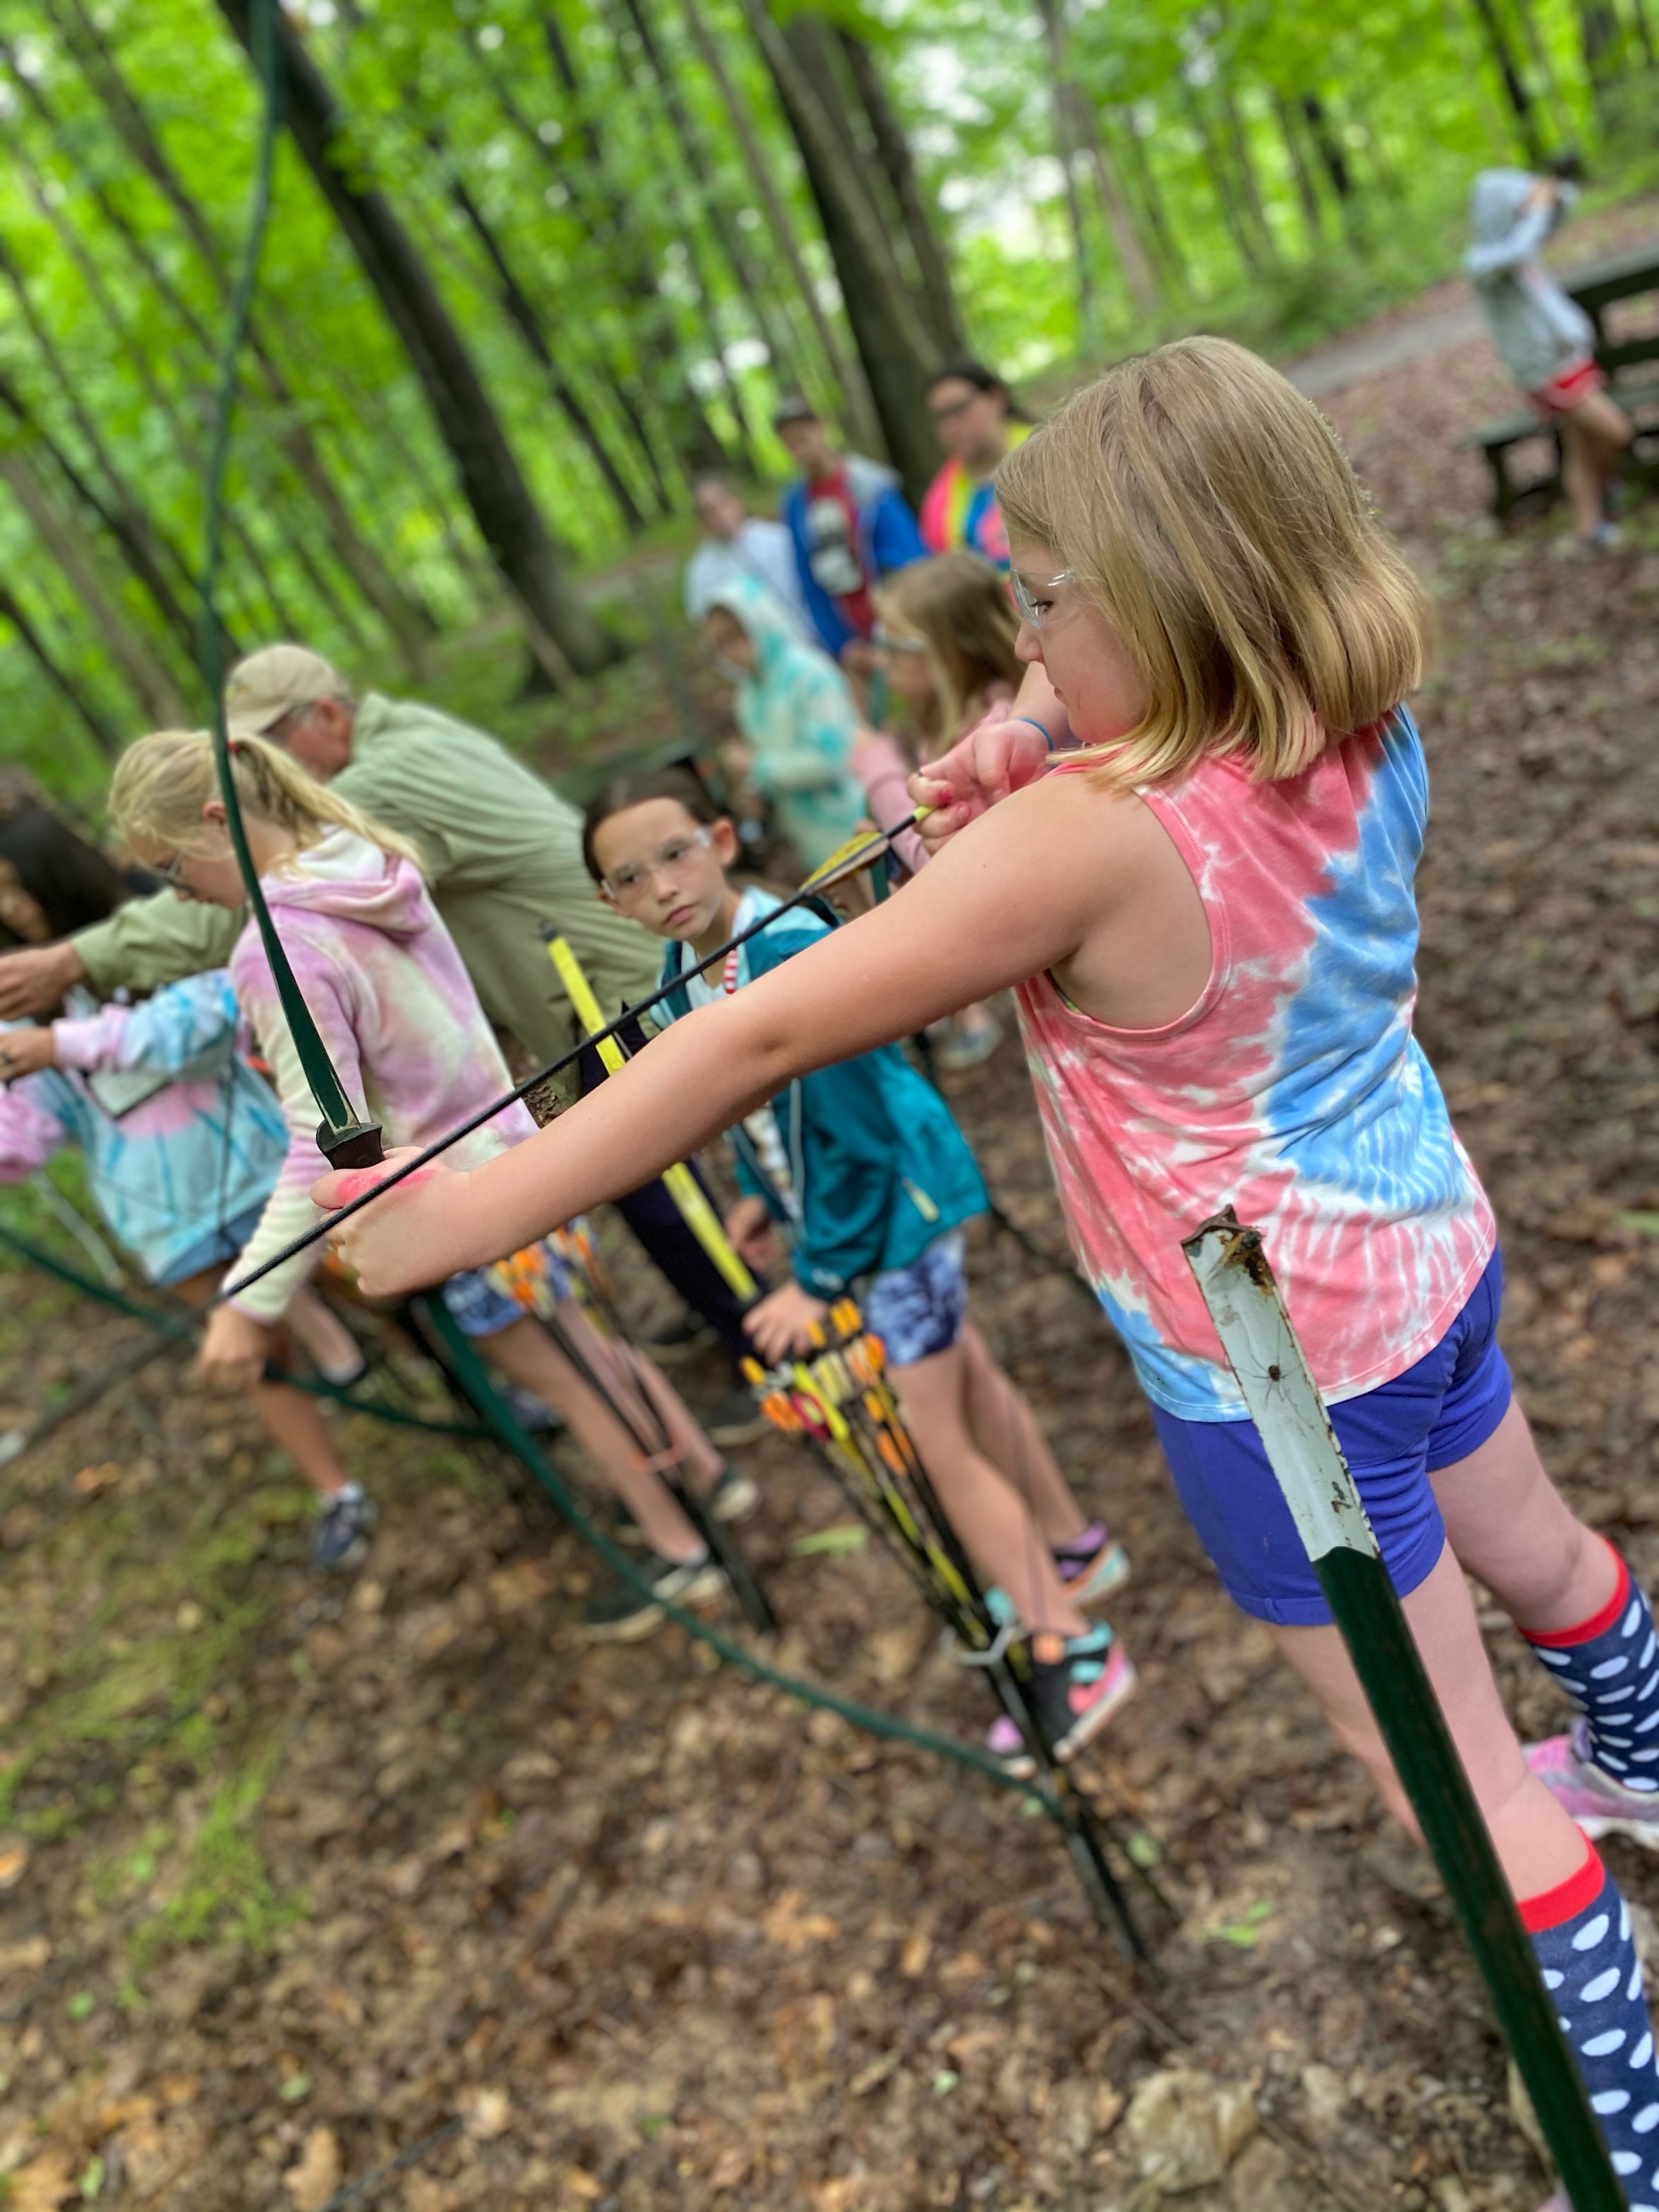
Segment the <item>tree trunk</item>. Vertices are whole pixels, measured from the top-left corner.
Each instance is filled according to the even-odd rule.
[[[768,298],[766,278],[725,204],[720,179],[694,118],[683,96],[678,77],[669,65],[645,0],[624,0],[629,16],[642,46],[686,167],[697,190],[704,212],[782,382],[799,383],[792,340],[781,327]]]
[[[745,100],[726,67],[697,0],[680,0],[697,52],[718,88],[777,248],[807,313],[849,420],[848,424],[856,441],[872,445],[881,441],[880,427],[860,365],[847,357],[831,326],[804,261],[790,217]]]
[[[1075,111],[1068,96],[1069,69],[1065,23],[1059,0],[1036,0],[1048,54],[1050,95],[1055,151],[1061,169],[1069,228],[1073,238],[1081,351],[1092,352],[1098,321],[1097,295],[1093,276],[1084,210],[1077,183],[1076,170],[1079,149],[1075,135]]]
[[[187,417],[179,402],[157,376],[148,349],[135,341],[121,310],[82,237],[64,218],[60,207],[43,188],[44,180],[27,156],[14,145],[12,152],[32,202],[77,271],[107,330],[118,337],[124,359],[135,374],[148,398],[165,422],[178,455],[187,467],[200,469],[200,421]],[[299,523],[283,513],[281,501],[267,501],[286,550],[301,568],[319,602],[363,652],[374,645],[356,609],[331,582],[306,543]],[[239,547],[246,544],[246,536],[234,512],[228,520],[229,532]],[[260,562],[257,548],[248,546],[249,556],[258,570]]]
[[[3,371],[0,373],[0,403],[31,446],[49,456],[76,499],[118,544],[122,559],[185,657],[185,664],[194,666],[198,629],[190,607],[184,605],[161,564],[169,556],[194,599],[198,584],[173,546],[161,546],[152,526],[93,433],[93,458],[108,479],[108,498],[102,498]]]
[[[626,245],[617,230],[617,212],[577,163],[562,160],[541,136],[509,84],[503,81],[468,31],[470,50],[503,115],[550,175],[574,203],[591,242],[605,254],[605,275],[636,308],[641,331],[653,330],[661,306],[648,279],[641,299]],[[625,373],[613,348],[596,343],[593,349],[600,362],[595,372],[609,393],[651,484],[658,513],[671,513],[674,503],[652,433],[625,384]],[[705,423],[700,435],[714,445],[713,431]],[[561,76],[561,86],[574,102],[575,95]],[[582,131],[582,144],[589,143],[589,133]],[[695,408],[695,395],[686,396]]]
[[[1632,15],[1644,54],[1647,70],[1652,72],[1659,69],[1659,51],[1656,47],[1653,30],[1647,15],[1645,0],[1630,0]]]
[[[729,459],[686,374],[659,289],[653,259],[638,240],[623,198],[613,186],[604,143],[562,31],[552,12],[544,5],[535,11],[556,76],[576,113],[586,162],[573,166],[572,178],[579,206],[588,204],[590,229],[609,246],[614,272],[639,318],[648,381],[656,383],[677,457],[689,471],[722,471]],[[617,393],[643,443],[650,441],[621,374],[616,380]]]
[[[919,501],[939,465],[939,453],[925,407],[925,386],[941,356],[898,280],[896,265],[862,188],[843,169],[834,128],[815,88],[763,0],[742,0],[744,14],[772,76],[799,150],[841,284],[844,301],[887,447],[910,500]]]
[[[1546,155],[1534,106],[1528,91],[1492,0],[1472,0],[1472,4],[1489,46],[1519,137],[1531,167],[1541,169],[1545,166]]]
[[[1310,92],[1303,94],[1298,103],[1322,167],[1346,217],[1348,205],[1354,195],[1354,183],[1342,143],[1332,126],[1330,117],[1319,96]]]
[[[333,157],[341,121],[331,93],[289,21],[278,12],[285,121],[408,354],[455,462],[466,497],[506,580],[528,619],[532,650],[551,681],[560,684],[611,665],[619,650],[565,580],[544,519],[466,345],[397,215],[378,189],[359,187]],[[220,0],[221,9],[245,47],[251,44],[250,0]]]
[[[1281,258],[1260,189],[1245,125],[1231,86],[1224,71],[1218,79],[1219,103],[1226,130],[1231,155],[1243,193],[1243,204],[1268,264],[1276,268]]]
[[[1257,245],[1246,225],[1241,221],[1232,179],[1198,89],[1184,70],[1178,73],[1190,121],[1203,146],[1206,165],[1209,172],[1220,215],[1247,273],[1260,277],[1265,273]]]
[[[86,727],[101,753],[112,763],[121,750],[120,740],[67,669],[60,664],[24,609],[9,589],[0,583],[0,619],[9,623],[52,688],[58,691]]]
[[[644,525],[644,514],[599,435],[592,419],[555,361],[542,321],[495,230],[459,173],[450,170],[448,185],[450,198],[479,244],[495,275],[498,301],[545,377],[556,401],[589,455],[617,507],[629,534],[635,536]],[[441,162],[448,162],[444,142],[435,128],[428,127],[427,142]]]
[[[347,569],[392,632],[411,668],[419,668],[423,641],[435,627],[428,611],[403,590],[357,528],[301,416],[295,394],[254,324],[250,325],[250,347],[271,398],[282,413],[280,442],[310,495],[319,507],[342,550]],[[173,208],[224,301],[229,300],[229,283],[221,250],[203,210],[178,174],[120,71],[107,42],[82,0],[47,0],[56,22],[81,62],[124,145]],[[157,286],[211,357],[216,357],[216,342],[164,276]],[[134,250],[155,270],[155,262],[123,216],[111,215]],[[107,194],[98,187],[99,204],[108,212],[111,207]],[[30,94],[40,112],[49,112],[31,86]],[[293,35],[284,21],[284,38],[293,45]]]
[[[671,84],[665,89],[665,71],[649,23],[638,0],[622,0],[622,10],[657,82],[669,124],[702,206],[695,199],[681,217],[679,242],[684,251],[696,294],[696,319],[702,324],[709,364],[715,373],[734,422],[744,473],[757,476],[751,429],[742,393],[725,360],[726,343],[707,259],[705,235],[696,217],[701,212],[714,228],[714,205],[686,133],[686,118]],[[630,58],[625,44],[626,30],[613,23],[612,34],[621,72],[627,75]]]
[[[916,172],[908,138],[889,98],[874,53],[863,40],[842,27],[836,33],[870,125],[877,154],[889,182],[914,255],[935,340],[943,354],[961,357],[968,353],[968,342],[954,290],[948,259],[932,211]]]
[[[1577,14],[1582,57],[1598,116],[1605,124],[1616,111],[1616,94],[1621,36],[1618,14],[1611,0],[1578,0]]]
[[[1275,88],[1273,94],[1275,112],[1310,243],[1317,251],[1323,234],[1322,210],[1314,179],[1305,159],[1297,120],[1290,102]]]
[[[1114,159],[1099,130],[1097,120],[1080,88],[1070,87],[1076,118],[1075,129],[1091,159],[1117,255],[1134,307],[1142,316],[1149,316],[1157,309],[1158,293],[1157,277],[1136,226],[1133,215]]]
[[[1119,110],[1122,121],[1122,143],[1127,149],[1127,168],[1133,176],[1146,228],[1167,276],[1182,290],[1188,289],[1188,275],[1185,257],[1165,209],[1162,191],[1145,144],[1130,111]]]
[[[21,450],[0,448],[0,477],[9,486],[46,550],[58,567],[97,631],[101,641],[153,722],[160,726],[183,726],[191,718],[184,696],[148,639],[131,620],[102,580],[93,548],[75,522],[58,510],[28,457]]]

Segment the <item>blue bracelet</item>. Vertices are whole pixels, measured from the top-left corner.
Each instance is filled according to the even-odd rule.
[[[1050,750],[1054,750],[1054,740],[1045,726],[1028,715],[1020,714],[1009,718],[1014,721],[1024,723],[1028,726],[1036,728],[1044,738]]]

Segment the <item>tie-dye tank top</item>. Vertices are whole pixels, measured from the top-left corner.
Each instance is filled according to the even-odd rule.
[[[1152,1400],[1176,1416],[1206,1422],[1246,1418],[1246,1410],[1181,1249],[1181,1239],[1227,1204],[1263,1232],[1267,1252],[1323,1395],[1334,1402],[1362,1395],[1401,1374],[1438,1342],[1472,1291],[1495,1247],[1494,1218],[1428,1063],[1411,1035],[1418,924],[1413,883],[1428,810],[1425,769],[1416,726],[1402,707],[1377,729],[1334,745],[1302,776],[1253,785],[1243,761],[1208,758],[1182,783],[1139,792],[1173,840],[1200,892],[1212,937],[1212,971],[1200,999],[1182,1018],[1159,1029],[1115,1029],[1075,1009],[1047,974],[1019,988],[1020,1019],[1052,1164],[1077,1254]]]

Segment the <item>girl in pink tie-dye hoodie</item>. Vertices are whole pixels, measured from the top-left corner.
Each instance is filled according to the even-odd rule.
[[[392,1146],[420,1146],[511,1085],[504,1057],[455,946],[425,887],[414,848],[313,781],[273,744],[252,738],[233,741],[233,769],[249,845],[281,943],[342,1085]],[[634,1514],[655,1558],[649,1575],[659,1597],[695,1601],[721,1586],[703,1541],[617,1416],[615,1406],[647,1397],[682,1468],[727,1511],[747,1505],[753,1491],[728,1471],[669,1384],[627,1346],[599,1337],[578,1309],[562,1261],[539,1241],[497,1266],[488,1263],[446,1282],[442,1293],[459,1325],[511,1379],[556,1407]],[[132,849],[168,874],[182,894],[240,909],[244,896],[206,733],[161,732],[140,741],[121,759],[111,798],[115,821]],[[231,957],[231,981],[271,1069],[290,1133],[287,1158],[258,1224],[230,1275],[234,1283],[265,1263],[317,1218],[307,1191],[324,1163],[316,1144],[318,1114],[258,929],[250,920]],[[212,1313],[202,1355],[203,1372],[228,1388],[240,1387],[263,1364],[267,1340],[315,1256],[304,1253],[264,1276]],[[324,1552],[360,1557],[371,1513],[352,1484],[325,1503]],[[630,1637],[647,1632],[660,1613],[631,1592],[601,1593],[586,1625],[593,1635]],[[514,1102],[462,1141],[461,1156],[478,1165],[534,1133],[528,1109]],[[580,1370],[604,1380],[611,1403]]]

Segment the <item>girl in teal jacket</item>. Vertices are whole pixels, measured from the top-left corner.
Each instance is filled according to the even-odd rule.
[[[734,1245],[757,1268],[775,1259],[778,1231],[790,1244],[792,1279],[751,1307],[745,1326],[769,1364],[807,1349],[835,1298],[854,1291],[870,1328],[883,1339],[907,1424],[941,1501],[983,1582],[1000,1588],[1033,1637],[1033,1689],[1056,1754],[1069,1759],[1098,1732],[1133,1688],[1133,1668],[1105,1624],[1091,1624],[1082,1611],[1123,1580],[1127,1561],[1101,1522],[1085,1523],[1029,1407],[969,1318],[962,1226],[989,1204],[977,1166],[944,1100],[891,1044],[799,1077],[732,1132],[744,1194],[726,1224]],[[727,881],[738,851],[736,831],[689,771],[670,769],[617,777],[588,809],[584,852],[605,901],[671,943],[662,980],[678,984],[659,1012],[673,1020],[805,951],[831,925],[798,908],[702,975],[692,964],[780,903],[771,894]],[[1018,1762],[1019,1731],[1004,1719],[991,1731],[994,1747]]]
[[[736,683],[732,709],[750,757],[748,774],[807,868],[816,868],[853,834],[866,811],[863,789],[848,764],[862,729],[848,679],[824,652],[799,640],[769,592],[749,578],[724,582],[708,606],[702,623],[706,637]]]

